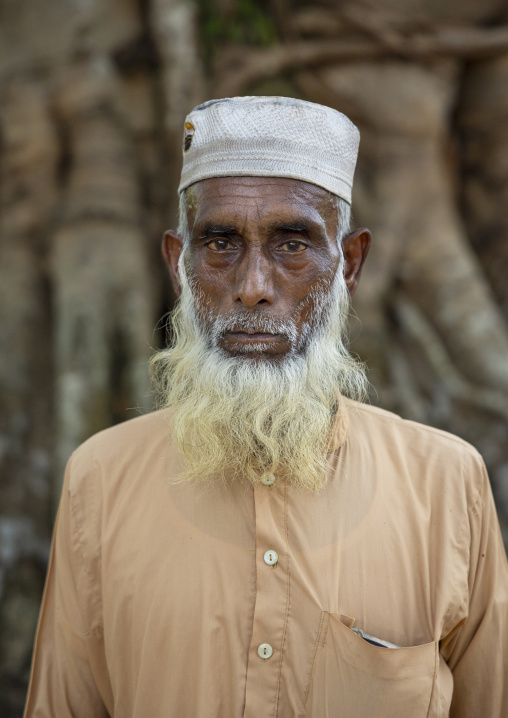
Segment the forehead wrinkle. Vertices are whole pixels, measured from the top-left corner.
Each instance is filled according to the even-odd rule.
[[[335,237],[338,220],[336,198],[329,192],[314,185],[296,180],[284,180],[281,185],[281,178],[236,178],[234,183],[227,177],[200,181],[188,189],[192,194],[192,200],[188,209],[188,225],[192,233],[206,219],[207,223],[230,225],[235,223],[242,235],[255,215],[260,231],[267,231],[267,225],[285,224],[294,224],[296,220],[320,226],[321,232],[329,233],[330,238]],[[272,190],[282,188],[286,190],[279,195]],[[276,221],[271,218],[276,213]],[[249,210],[253,213],[249,218]]]

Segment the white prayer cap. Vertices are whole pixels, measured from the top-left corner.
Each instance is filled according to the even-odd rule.
[[[356,126],[342,113],[325,106],[306,101],[285,97],[248,96],[212,100],[198,106],[186,117],[184,128],[183,165],[179,193],[195,182],[208,178],[224,176],[263,176],[286,177],[305,181],[319,186],[351,203],[351,193],[359,143],[359,132]]]

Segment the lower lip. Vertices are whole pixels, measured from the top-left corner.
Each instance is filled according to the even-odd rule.
[[[280,338],[280,335],[257,333],[251,334],[240,332],[236,332],[232,333],[228,333],[225,337],[235,341],[244,343],[269,342],[273,342]]]

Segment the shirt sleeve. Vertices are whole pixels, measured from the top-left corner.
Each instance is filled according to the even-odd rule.
[[[506,718],[508,714],[508,566],[491,489],[483,461],[478,455],[471,470],[480,475],[480,490],[470,510],[470,555],[469,578],[469,603],[467,617],[443,643],[442,653],[453,673],[454,687],[450,718]]]
[[[76,523],[77,514],[71,493],[72,458],[68,465],[55,526],[50,560],[35,642],[30,683],[25,710],[24,718],[102,718],[110,715],[105,704],[111,702],[104,651],[102,625],[98,619],[90,621],[91,612],[87,610],[87,604],[91,603],[99,587],[90,585],[94,578],[86,564],[82,527]]]

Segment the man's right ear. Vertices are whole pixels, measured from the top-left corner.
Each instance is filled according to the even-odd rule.
[[[170,279],[173,290],[177,298],[179,298],[181,293],[181,284],[178,271],[178,263],[183,247],[183,241],[180,236],[171,230],[165,232],[162,243],[162,254],[169,271]]]

